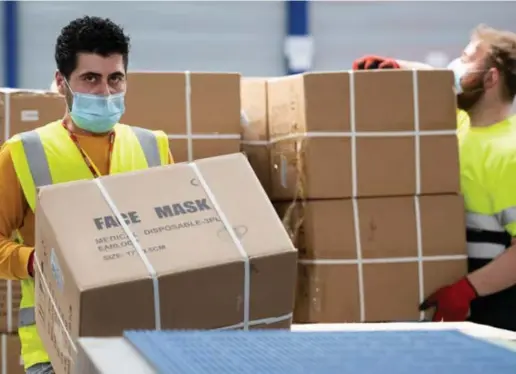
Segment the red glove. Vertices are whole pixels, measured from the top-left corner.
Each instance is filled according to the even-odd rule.
[[[421,311],[426,310],[432,307],[436,308],[433,318],[434,323],[435,321],[456,322],[465,321],[469,312],[471,302],[478,297],[478,293],[470,282],[466,276],[456,283],[439,289],[431,295],[420,305],[419,310]]]
[[[34,275],[34,250],[33,250],[30,255],[28,261],[27,269],[29,274],[33,279]]]
[[[401,67],[396,60],[389,58],[371,55],[367,55],[360,58],[354,61],[352,69],[355,70],[365,70],[386,69],[398,69]]]

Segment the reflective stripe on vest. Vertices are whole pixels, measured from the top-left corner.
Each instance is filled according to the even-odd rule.
[[[52,184],[52,180],[48,163],[40,136],[37,131],[30,131],[19,134],[24,147],[25,152],[30,170],[32,176],[36,187],[40,187]],[[131,127],[138,140],[143,151],[149,167],[161,166],[161,162],[158,142],[155,135],[149,130],[137,127]]]
[[[36,131],[30,131],[19,134],[25,153],[32,178],[36,187],[41,187],[52,184],[52,179],[49,165],[39,133]],[[137,138],[145,156],[148,167],[156,167],[162,164],[160,156],[160,152],[157,138],[152,131],[145,129],[131,126],[130,127]],[[19,327],[27,327],[36,324],[35,315],[35,307],[27,307],[19,309]]]
[[[21,308],[19,311],[19,321],[18,326],[21,327],[25,327],[33,325],[36,323],[35,316],[35,308],[33,307],[29,307],[25,308]]]
[[[505,226],[514,222],[516,222],[516,207],[511,207],[492,215],[481,214],[477,213],[467,213],[466,217],[467,223],[467,227],[475,229],[482,229],[494,231],[505,231]]]
[[[492,259],[498,256],[505,251],[508,245],[500,243],[504,241],[504,237],[510,236],[506,231],[505,226],[516,222],[516,207],[511,207],[495,214],[491,215],[470,212],[466,214],[466,227],[470,232],[477,233],[480,238],[486,238],[482,240],[468,241],[467,245],[468,253],[468,257],[476,259]],[[497,239],[488,239],[489,236]]]
[[[146,160],[149,167],[156,167],[161,165],[161,161],[159,148],[158,141],[156,137],[152,131],[138,127],[131,127],[139,142],[145,155]]]

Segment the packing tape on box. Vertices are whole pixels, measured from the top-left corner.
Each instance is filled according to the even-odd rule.
[[[202,139],[211,140],[241,140],[241,134],[221,134],[217,133],[197,134],[193,134],[192,119],[192,105],[191,94],[192,90],[191,85],[191,71],[185,71],[185,107],[186,117],[185,121],[186,125],[186,134],[167,134],[169,140],[187,140],[187,161],[190,162],[194,161],[193,154],[193,140],[195,139],[204,140]],[[245,117],[245,113],[241,112],[241,121],[243,121]]]
[[[9,339],[17,339],[19,338],[15,335],[2,334],[0,338],[0,374],[13,374],[8,370],[11,363],[14,363],[10,359],[15,357],[9,350],[9,348],[14,346],[9,344]],[[19,349],[17,353],[18,358],[17,362],[20,367],[16,372],[23,372],[23,360]]]
[[[424,283],[423,262],[422,233],[421,214],[419,197],[421,193],[421,164],[420,129],[419,104],[419,90],[418,71],[415,69],[412,70],[413,80],[414,126],[414,130],[417,134],[414,138],[415,142],[415,183],[416,189],[414,199],[416,226],[416,236],[418,260],[418,285],[419,303],[421,304],[424,300]],[[420,311],[420,319],[425,319],[425,311]]]
[[[391,131],[387,132],[373,131],[358,131],[354,132],[350,131],[348,132],[344,131],[328,132],[323,131],[309,132],[302,132],[272,137],[269,141],[249,141],[249,143],[259,142],[256,144],[272,144],[284,141],[301,139],[306,138],[350,138],[357,137],[355,138],[366,137],[398,137],[431,136],[453,135],[457,135],[457,130],[421,130],[419,131]]]
[[[242,140],[241,143],[245,145],[260,146],[267,146],[271,144],[272,144],[272,142],[267,140]]]
[[[215,196],[209,186],[196,164],[192,162],[188,164],[193,170],[199,182],[212,204],[220,219],[231,238],[243,260],[244,266],[244,305],[243,322],[236,324],[215,329],[216,330],[223,330],[241,328],[248,330],[251,326],[268,325],[292,319],[294,313],[289,313],[281,316],[252,320],[250,318],[250,297],[251,291],[250,287],[251,277],[251,270],[250,259],[242,243],[228,219],[218,203]]]
[[[13,332],[13,300],[13,295],[12,280],[8,280],[6,281],[7,291],[6,289],[7,294],[6,301],[7,303],[6,308],[7,314],[6,318],[7,322],[7,331],[9,332]]]
[[[188,164],[194,172],[200,184],[204,190],[212,204],[220,219],[231,238],[243,260],[244,266],[244,301],[243,324],[244,331],[249,329],[250,313],[250,259],[235,231],[217,201],[214,195],[196,164],[192,162]]]
[[[193,135],[192,126],[192,120],[191,97],[191,76],[190,71],[185,71],[185,92],[186,114],[186,133],[188,138],[187,141],[187,157],[189,162],[193,161],[193,146],[192,133]]]
[[[7,371],[8,358],[7,355],[8,354],[7,349],[7,336],[4,334],[2,334],[1,339],[1,352],[0,369],[0,373],[3,374],[8,374]]]
[[[248,127],[250,124],[249,118],[248,118],[247,114],[244,109],[241,109],[240,116],[240,120],[242,128],[243,127]]]
[[[161,311],[158,275],[138,241],[135,237],[132,231],[127,224],[103,184],[100,178],[95,178],[94,181],[101,193],[104,199],[117,219],[134,248],[141,259],[152,279],[153,291],[155,326],[155,330],[161,330]]]
[[[271,144],[271,141],[267,140],[249,140],[242,136],[241,143],[241,144],[245,145],[258,146],[267,146]],[[243,108],[241,111],[241,125],[244,129],[244,127],[249,127],[251,123],[248,116]]]
[[[40,276],[36,275],[37,279],[42,285],[45,293],[48,297],[52,307],[58,320],[59,326],[53,326],[53,331],[55,339],[54,342],[58,347],[62,348],[64,338],[70,345],[75,354],[77,350],[75,343],[62,317],[56,302],[48,284],[47,281],[43,275],[43,273],[37,253],[34,253],[34,263],[36,270],[37,268],[36,274],[39,274]],[[67,349],[60,349],[60,354],[70,360],[72,359],[66,350]],[[62,334],[60,333],[59,328],[62,330]]]
[[[350,120],[350,132],[309,132],[278,137],[270,141],[275,142],[304,137],[351,137],[351,145],[352,187],[352,201],[354,220],[354,230],[356,241],[356,260],[300,260],[301,264],[333,265],[346,264],[357,264],[358,270],[360,321],[365,322],[365,299],[363,265],[374,263],[393,263],[418,262],[418,281],[419,301],[424,302],[424,284],[423,261],[465,260],[468,255],[432,256],[423,256],[422,245],[422,236],[421,217],[419,197],[421,193],[421,161],[420,140],[421,136],[456,135],[457,130],[437,130],[421,131],[419,113],[419,93],[418,70],[412,69],[414,117],[414,131],[373,132],[356,132],[356,123],[355,90],[354,71],[349,71]],[[416,188],[414,200],[416,227],[417,257],[413,257],[382,259],[364,259],[362,255],[362,246],[360,232],[360,221],[357,197],[358,184],[357,157],[357,137],[399,137],[401,136],[413,136],[415,143],[415,184]],[[422,320],[426,317],[422,311],[419,316]]]
[[[183,134],[167,134],[168,139],[173,140],[178,139],[182,140],[186,140],[190,138],[193,140],[199,139],[197,140],[237,140],[241,139],[241,134],[216,134],[218,133],[211,134],[206,133],[202,134],[191,134],[190,136]]]

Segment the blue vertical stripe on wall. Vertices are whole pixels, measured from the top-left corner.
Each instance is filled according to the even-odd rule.
[[[313,42],[310,34],[309,25],[309,0],[286,0],[287,32],[285,43],[285,51],[287,66],[287,74],[292,74],[301,73],[311,68],[311,60],[313,49]]]
[[[4,48],[4,86],[14,88],[18,88],[18,69],[19,71],[18,56],[19,51],[18,48],[18,1],[3,0],[3,18],[2,22],[4,26],[4,38],[3,42]]]

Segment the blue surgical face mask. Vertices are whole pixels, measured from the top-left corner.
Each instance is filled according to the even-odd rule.
[[[463,92],[461,81],[463,77],[467,72],[467,65],[463,64],[459,57],[458,58],[454,60],[448,65],[448,69],[452,70],[454,74],[455,81],[454,82],[457,96]]]
[[[73,100],[70,112],[71,118],[78,127],[86,131],[93,133],[107,133],[116,125],[125,111],[125,92],[106,96],[80,93],[73,91]]]

